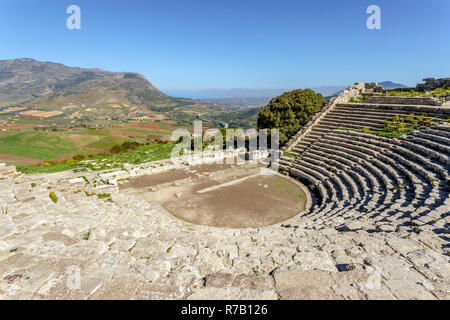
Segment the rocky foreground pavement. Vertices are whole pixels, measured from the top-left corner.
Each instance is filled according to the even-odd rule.
[[[397,228],[394,222],[384,224],[384,228],[375,228],[369,219],[342,219],[340,228],[319,224],[312,227],[307,215],[299,215],[283,223],[263,228],[229,229],[195,225],[176,219],[157,202],[146,202],[138,193],[121,190],[115,185],[128,175],[167,169],[168,163],[162,162],[144,168],[130,167],[119,172],[74,174],[70,172],[42,175],[23,175],[15,171],[13,167],[0,166],[0,299],[450,299],[450,272],[448,250],[448,233],[435,233],[431,227],[412,228]],[[52,191],[59,197],[55,204],[48,196]]]

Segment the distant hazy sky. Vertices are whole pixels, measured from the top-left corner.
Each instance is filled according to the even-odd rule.
[[[433,76],[450,77],[450,0],[347,0],[343,1],[331,0],[271,0],[140,0],[94,0],[0,0],[0,59],[25,57],[83,67],[96,67],[114,71],[130,71],[142,73],[157,87],[168,90],[215,88],[278,88],[311,87],[325,85],[347,85],[357,81],[376,81],[391,80],[413,86],[424,77]],[[366,8],[373,3],[381,8],[382,30],[368,30],[366,26],[367,17]],[[66,8],[73,3],[81,8],[81,30],[67,30],[66,25]]]

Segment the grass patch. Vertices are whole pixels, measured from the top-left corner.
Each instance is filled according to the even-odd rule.
[[[56,204],[58,200],[58,199],[57,195],[53,192],[50,192],[49,194],[49,198],[52,199],[50,200]]]
[[[156,161],[169,158],[175,143],[166,143],[156,142],[139,146],[133,145],[132,149],[120,152],[116,154],[105,154],[96,156],[90,159],[77,161],[72,159],[58,162],[47,162],[42,165],[22,165],[16,166],[17,171],[27,174],[46,173],[61,172],[59,171],[73,170],[78,172],[91,170],[95,171],[116,168],[122,168],[124,163],[139,164],[152,161]]]
[[[0,138],[0,145],[3,153],[27,157],[42,159],[52,159],[64,154],[72,154],[76,151],[77,147],[74,141],[69,138],[66,134],[62,134],[50,132],[21,132],[14,134],[8,135]]]
[[[296,159],[298,158],[296,154],[289,152],[284,152],[283,155],[285,157],[293,158]]]
[[[360,103],[365,102],[368,98],[369,96],[367,94],[363,94],[363,95],[356,97],[351,97],[349,100],[350,103]]]
[[[449,94],[450,96],[450,88],[448,85],[447,87],[437,88],[433,90],[425,91],[417,91],[413,90],[407,91],[392,91],[388,92],[388,96],[409,97],[434,97],[440,99],[445,99]]]

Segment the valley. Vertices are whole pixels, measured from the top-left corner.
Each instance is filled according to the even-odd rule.
[[[190,99],[170,97],[157,89],[140,74],[124,72],[120,73],[94,69],[74,68],[55,63],[38,61],[31,59],[0,60],[0,161],[10,164],[21,165],[34,165],[71,159],[74,155],[93,156],[106,152],[115,145],[128,141],[143,143],[170,141],[171,132],[177,128],[189,129],[197,116],[204,115],[220,121],[232,122],[233,125],[251,127],[255,125],[257,112],[252,113],[253,118],[242,120],[242,111],[240,107],[224,106]],[[210,123],[205,123],[206,128],[216,125]]]

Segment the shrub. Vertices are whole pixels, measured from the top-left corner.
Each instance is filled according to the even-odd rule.
[[[433,125],[437,122],[433,119],[422,116],[418,116],[411,114],[407,116],[402,116],[396,115],[390,118],[385,121],[383,129],[380,131],[372,131],[368,128],[359,129],[355,129],[352,131],[358,131],[375,135],[380,136],[391,138],[396,138],[405,134],[410,134],[414,131],[423,129]]]
[[[296,154],[289,152],[285,152],[284,151],[283,156],[291,158],[297,158]]]
[[[422,116],[418,116],[411,114],[407,116],[401,116],[397,115],[385,121],[385,125],[382,132],[400,134],[411,133],[412,131],[419,130],[432,125],[435,124],[435,120]]]
[[[351,97],[349,100],[350,103],[361,103],[366,101],[369,97],[367,94],[362,94],[361,96],[355,97]]]
[[[280,130],[280,144],[284,144],[293,135],[300,130],[300,128],[310,121],[314,114],[321,110],[325,102],[322,95],[309,89],[303,90],[299,89],[289,92],[287,92],[271,100],[268,105],[263,108],[258,115],[257,126],[261,129],[270,129],[275,128]]]
[[[126,141],[119,145],[114,145],[109,151],[110,154],[116,154],[129,150],[133,150],[141,146],[141,144],[135,141]]]
[[[103,194],[99,194],[97,195],[98,199],[103,199],[108,198],[112,195],[110,193],[107,193]]]
[[[81,154],[78,154],[72,157],[72,159],[76,161],[80,161],[85,159],[85,156]]]

